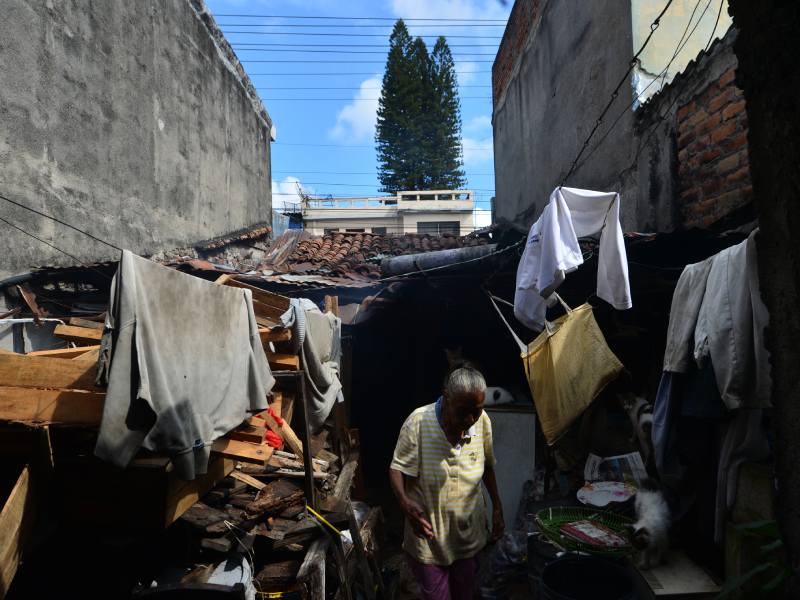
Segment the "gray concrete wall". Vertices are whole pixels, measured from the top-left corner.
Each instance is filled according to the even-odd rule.
[[[496,215],[525,226],[532,223],[567,170],[626,68],[632,54],[630,1],[590,2],[579,0],[541,1],[541,18],[517,60],[514,74],[495,104],[493,115],[496,203]],[[628,111],[605,142],[600,157],[594,156],[570,178],[567,185],[600,190],[617,189],[616,177],[631,161],[632,116]],[[631,87],[625,84],[610,114],[613,120],[632,99]]]
[[[253,88],[200,0],[62,0],[6,0],[0,28],[0,193],[86,230],[117,245],[145,255],[188,244],[271,219],[270,134],[271,123]],[[115,251],[67,228],[0,201],[0,216],[85,261],[113,258]],[[0,278],[42,264],[69,264],[75,261],[0,222]]]

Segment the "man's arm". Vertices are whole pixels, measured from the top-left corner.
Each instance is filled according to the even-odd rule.
[[[405,475],[400,471],[390,468],[389,473],[390,484],[393,492],[399,503],[401,508],[408,518],[416,535],[425,539],[433,539],[434,537],[432,526],[425,513],[424,509],[416,502],[410,498],[406,492],[405,485]]]
[[[493,507],[492,530],[491,541],[495,542],[501,538],[505,530],[505,525],[503,515],[502,505],[497,486],[495,471],[492,465],[486,464],[484,470],[483,481],[492,502]]]

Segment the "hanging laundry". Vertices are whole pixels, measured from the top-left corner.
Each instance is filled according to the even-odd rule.
[[[212,442],[239,425],[253,412],[267,408],[267,395],[275,383],[259,335],[250,291],[211,283],[123,251],[118,270],[113,280],[105,333],[102,341],[99,380],[108,384],[100,429],[95,451],[96,456],[125,468],[141,447],[170,454],[177,474],[186,480],[206,472]]]
[[[540,330],[544,328],[546,308],[556,303],[553,293],[563,282],[567,274],[585,262],[578,242],[579,238],[600,234],[597,296],[621,311],[632,307],[626,252],[619,218],[620,210],[620,194],[561,187],[552,192],[548,203],[540,217],[530,229],[525,249],[518,268],[514,306],[514,314],[519,321],[531,329]]]

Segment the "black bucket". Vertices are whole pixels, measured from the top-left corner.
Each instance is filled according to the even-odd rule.
[[[636,597],[631,579],[625,569],[617,564],[600,558],[588,556],[565,556],[545,566],[543,570],[539,589],[541,600],[635,600]]]

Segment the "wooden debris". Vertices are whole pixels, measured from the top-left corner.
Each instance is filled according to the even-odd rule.
[[[302,489],[290,482],[284,479],[280,479],[265,486],[258,494],[255,500],[248,505],[246,509],[250,514],[260,514],[277,512],[302,501],[304,494]]]
[[[74,348],[66,348],[51,350],[32,351],[26,354],[27,356],[31,356],[61,358],[74,358],[82,356],[88,352],[101,350],[99,345]]]
[[[262,482],[247,474],[241,472],[237,470],[232,472],[231,476],[240,481],[258,490],[262,490],[267,485]]]
[[[269,352],[266,352],[267,358],[271,369],[279,371],[296,371],[300,369],[300,360],[299,356],[290,354],[281,354]]]
[[[208,538],[203,538],[199,544],[202,548],[219,552],[226,553],[230,552],[233,546],[233,542],[225,537],[212,537]]]
[[[268,412],[264,412],[259,415],[264,421],[267,427],[282,438],[287,445],[298,457],[302,457],[303,453],[303,448],[302,443],[298,437],[286,421],[280,426],[277,422]]]
[[[284,561],[265,565],[255,576],[256,588],[270,586],[287,584],[293,582],[300,566],[300,561]]]
[[[14,353],[4,354],[0,355],[0,381],[5,386],[33,388],[64,389],[95,391],[103,391],[95,385],[95,369],[93,365],[73,360],[40,357]]]
[[[213,508],[202,502],[198,502],[192,506],[180,517],[180,521],[186,522],[194,528],[204,530],[208,527],[215,524],[228,519],[228,515],[226,512]]]
[[[76,317],[71,317],[69,320],[69,324],[72,326],[85,328],[94,329],[98,330],[102,332],[104,329],[104,321],[94,321],[82,318]]]
[[[283,342],[290,341],[292,337],[290,329],[282,329],[261,327],[258,331],[262,343],[277,342]]]
[[[57,423],[99,426],[102,416],[105,394],[85,391],[65,390],[49,390],[4,386],[0,386],[0,421],[18,421],[33,424],[52,424]]]
[[[264,443],[266,431],[266,428],[262,426],[259,427],[248,422],[229,432],[225,437],[235,440],[243,441],[255,444],[260,444]]]
[[[272,454],[273,448],[265,444],[252,444],[245,442],[221,438],[212,443],[212,453],[236,460],[263,465],[268,461]]]
[[[94,344],[102,338],[103,331],[98,329],[83,327],[77,327],[70,325],[66,325],[58,324],[54,330],[54,335],[62,339],[78,343],[90,344]]]

